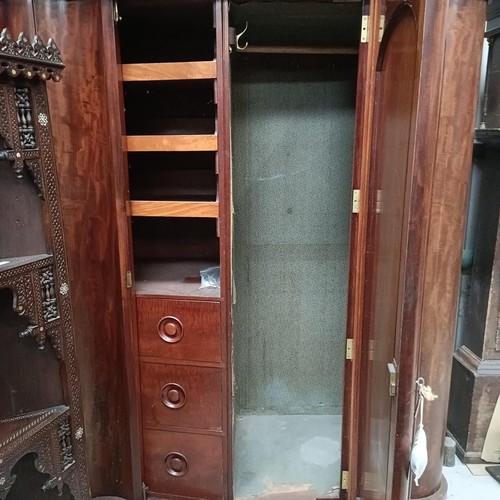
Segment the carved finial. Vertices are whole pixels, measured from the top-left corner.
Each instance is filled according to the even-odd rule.
[[[5,72],[11,77],[17,77],[22,75],[26,78],[30,78],[38,77],[43,80],[53,79],[55,81],[59,81],[61,77],[61,72],[64,67],[59,50],[53,39],[50,38],[46,46],[40,36],[35,35],[31,43],[22,31],[19,35],[17,41],[14,41],[8,29],[4,28],[1,32],[0,37],[0,73]]]
[[[1,32],[0,37],[0,43],[5,45],[9,42],[12,41],[12,37],[8,28],[4,28]]]
[[[47,49],[49,56],[50,59],[54,62],[62,63],[62,61],[60,55],[61,55],[60,51],[55,42],[51,37],[48,41],[47,45]]]
[[[0,36],[0,45],[2,45],[1,50],[3,52],[7,54],[15,54],[16,50],[16,46],[14,40],[13,40],[9,30],[6,28],[4,28],[1,33]]]
[[[26,58],[32,57],[32,47],[28,39],[24,34],[22,31],[19,35],[16,43],[18,51],[18,54],[23,57],[28,57]]]
[[[39,58],[40,59],[47,60],[48,58],[48,52],[46,47],[43,41],[39,35],[35,35],[33,39],[32,47],[33,51],[33,55]]]

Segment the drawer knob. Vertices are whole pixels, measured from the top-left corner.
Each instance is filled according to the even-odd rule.
[[[172,383],[168,383],[162,387],[160,396],[164,405],[172,409],[180,409],[185,405],[186,401],[186,395],[183,387],[178,384]]]
[[[158,324],[157,330],[159,335],[165,342],[170,343],[177,343],[182,339],[183,335],[183,327],[182,323],[179,319],[172,316],[166,316],[161,319]]]
[[[165,464],[167,473],[173,476],[179,477],[185,475],[188,469],[188,463],[186,457],[180,453],[176,452],[171,452],[166,455],[165,460]]]

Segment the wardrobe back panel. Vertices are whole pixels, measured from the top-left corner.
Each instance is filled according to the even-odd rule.
[[[348,247],[354,126],[354,74],[353,71],[286,65],[277,70],[241,65],[235,66],[233,76],[233,155],[235,215],[234,222],[234,270],[236,290],[234,313],[235,369],[236,375],[236,409],[242,413],[339,413],[342,405],[348,260]]]

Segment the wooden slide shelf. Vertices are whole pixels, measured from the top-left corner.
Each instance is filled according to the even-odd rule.
[[[127,151],[132,152],[178,152],[201,151],[217,151],[217,135],[146,135],[142,136],[126,136]]]
[[[198,62],[160,63],[122,64],[122,75],[123,81],[156,81],[179,80],[212,79],[216,78],[216,61],[202,61]]]
[[[163,217],[184,217],[207,218],[218,218],[219,214],[219,202],[189,202],[167,201],[129,201],[130,216]]]

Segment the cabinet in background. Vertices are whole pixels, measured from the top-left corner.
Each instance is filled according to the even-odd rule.
[[[81,401],[70,297],[71,285],[68,279],[59,195],[46,90],[46,80],[60,81],[63,66],[59,51],[52,39],[46,44],[36,35],[31,43],[22,32],[16,41],[5,28],[0,37],[0,212],[0,341],[2,356],[0,367],[0,498],[18,499],[59,493],[62,499],[90,499],[90,491],[86,470]]]

